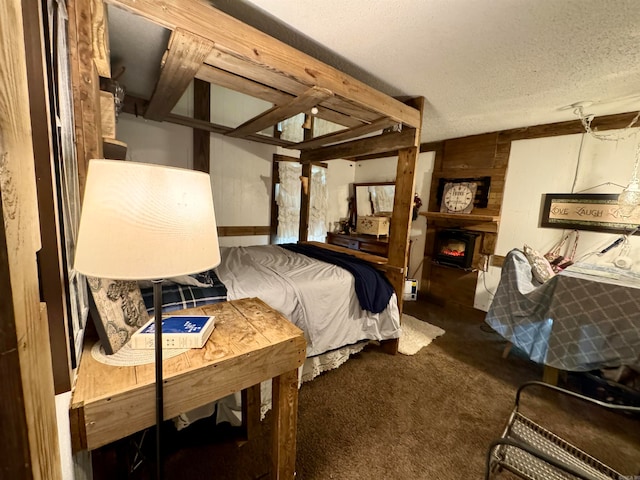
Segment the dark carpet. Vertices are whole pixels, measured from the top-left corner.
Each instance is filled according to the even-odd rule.
[[[499,437],[512,407],[516,387],[527,380],[540,380],[543,369],[515,350],[503,360],[504,340],[483,323],[482,312],[463,310],[455,312],[419,301],[405,303],[405,312],[442,328],[447,332],[413,356],[389,356],[372,345],[339,368],[304,384],[300,390],[296,470],[298,480],[419,479],[454,480],[483,478],[486,452],[491,441]],[[250,479],[267,478],[270,464],[269,414],[258,435],[245,444],[228,440],[237,431],[227,426],[215,427],[210,421],[199,422],[181,432],[175,432],[168,425],[165,458],[166,479]],[[525,411],[557,433],[624,473],[640,474],[640,422],[637,418],[616,414],[609,414],[549,395],[534,394],[524,397]],[[131,442],[126,440],[94,452],[94,478],[151,478],[153,460],[146,462],[132,474],[127,473],[126,464],[131,462]],[[561,378],[561,386],[583,391],[592,387],[592,381],[579,374]],[[602,394],[602,388],[595,388],[587,393]]]

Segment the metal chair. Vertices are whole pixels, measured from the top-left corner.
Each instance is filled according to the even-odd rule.
[[[534,385],[555,391],[613,411],[635,413],[640,413],[640,408],[607,403],[542,382],[529,382],[520,386],[516,394],[515,405],[501,439],[492,443],[487,454],[485,479],[489,480],[497,473],[504,469],[522,478],[530,480],[566,480],[570,479],[593,480],[640,480],[640,476],[626,475],[620,473],[541,426],[519,412],[521,392],[525,389]]]

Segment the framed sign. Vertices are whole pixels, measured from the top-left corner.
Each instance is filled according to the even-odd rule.
[[[541,226],[552,228],[585,230],[614,233],[625,233],[640,225],[640,207],[622,207],[618,205],[618,194],[544,194],[541,218]]]

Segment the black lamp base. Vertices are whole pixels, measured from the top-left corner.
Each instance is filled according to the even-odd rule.
[[[163,280],[153,280],[153,287],[154,302],[155,330],[155,375],[156,409],[156,479],[161,480],[163,476],[161,449],[161,427],[164,419],[163,408],[163,382],[162,359],[162,284]]]

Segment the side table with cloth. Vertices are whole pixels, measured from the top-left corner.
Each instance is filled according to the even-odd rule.
[[[526,352],[531,360],[560,370],[575,371],[589,371],[595,369],[628,365],[640,368],[640,281],[630,279],[617,279],[585,274],[579,265],[569,268],[542,284],[533,279],[529,262],[523,252],[514,248],[506,257],[496,294],[484,321],[511,343]]]

